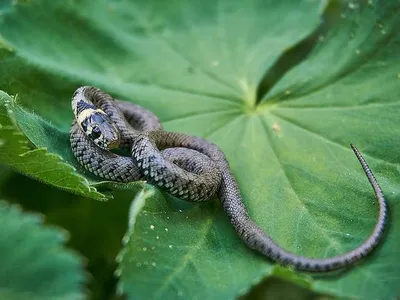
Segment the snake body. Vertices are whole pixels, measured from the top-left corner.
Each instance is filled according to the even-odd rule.
[[[163,189],[172,195],[188,201],[207,201],[216,193],[237,234],[247,246],[283,265],[290,265],[299,270],[314,272],[327,271],[349,266],[371,252],[378,243],[384,232],[388,208],[381,189],[365,160],[357,149],[351,145],[374,191],[379,203],[379,215],[373,231],[363,244],[351,251],[329,258],[310,258],[294,254],[283,249],[278,245],[257,225],[250,218],[243,203],[239,188],[223,152],[215,144],[200,138],[178,133],[164,131],[158,118],[148,110],[133,104],[116,100],[106,93],[94,87],[85,86],[77,89],[72,98],[72,107],[75,115],[70,132],[70,139],[72,150],[79,163],[91,173],[105,179],[126,182],[140,180],[145,180]],[[116,155],[108,149],[117,147],[131,154],[128,156]]]

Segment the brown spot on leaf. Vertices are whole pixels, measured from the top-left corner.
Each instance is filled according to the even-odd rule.
[[[281,133],[281,129],[278,123],[275,122],[272,126],[272,128],[275,134],[277,135]]]

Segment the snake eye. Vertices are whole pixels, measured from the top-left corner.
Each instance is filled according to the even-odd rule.
[[[99,127],[98,126],[94,126],[92,129],[91,133],[90,135],[92,139],[96,139],[101,136],[101,131]]]

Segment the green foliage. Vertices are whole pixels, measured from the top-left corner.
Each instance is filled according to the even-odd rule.
[[[0,201],[0,217],[1,221],[0,240],[1,253],[0,258],[0,299],[16,300],[21,299],[55,300],[60,299],[84,299],[82,284],[84,280],[84,274],[80,259],[76,255],[63,249],[62,245],[65,241],[65,233],[55,228],[43,226],[39,216],[28,214],[23,214],[17,206]]]
[[[0,27],[5,46],[0,51],[0,81],[7,94],[18,94],[18,102],[1,93],[0,112],[0,162],[24,174],[61,189],[96,199],[106,198],[94,188],[112,190],[124,188],[129,192],[144,187],[133,203],[123,248],[118,258],[119,291],[133,298],[234,298],[247,292],[262,279],[277,276],[312,290],[337,296],[367,299],[392,298],[399,294],[400,265],[397,250],[400,246],[399,202],[400,186],[399,92],[400,88],[400,5],[398,1],[330,2],[323,17],[329,28],[320,27],[321,9],[316,1],[183,1],[54,1],[37,0],[4,7]],[[328,257],[353,249],[369,236],[377,216],[377,206],[373,199],[373,193],[348,144],[354,143],[364,155],[385,191],[392,211],[389,231],[381,247],[358,265],[342,273],[315,276],[300,274],[282,268],[247,249],[236,236],[217,201],[206,205],[194,205],[183,203],[141,183],[124,185],[101,181],[87,174],[78,166],[69,149],[68,132],[71,119],[70,98],[75,88],[85,84],[96,85],[117,97],[142,105],[158,115],[167,129],[204,137],[218,144],[226,154],[240,185],[245,203],[252,218],[285,249],[307,256]],[[294,62],[282,79],[277,71],[288,55],[300,50],[305,41],[316,44],[309,55],[294,55]],[[37,149],[29,151],[26,137]]]
[[[61,139],[57,130],[48,123],[33,114],[29,113],[18,107],[15,107],[15,100],[0,90],[0,161],[18,171],[31,177],[65,190],[100,200],[105,199],[105,196],[97,192],[95,188],[89,185],[88,181],[84,178],[76,173],[74,167],[65,163],[61,157],[53,153],[49,153],[46,148],[41,148],[40,143],[52,149],[58,144],[57,141],[62,141],[62,147],[66,147],[68,140],[64,133]],[[29,132],[32,139],[40,141],[35,145],[39,148],[32,150],[28,147],[29,143],[27,139],[15,125],[14,125],[16,117],[19,124]]]

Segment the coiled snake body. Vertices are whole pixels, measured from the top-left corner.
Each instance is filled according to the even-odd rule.
[[[369,167],[357,149],[351,145],[375,192],[379,203],[379,215],[375,228],[366,241],[354,250],[331,258],[308,258],[288,252],[280,247],[259,227],[251,220],[242,201],[240,191],[223,152],[214,144],[200,138],[178,133],[164,131],[159,120],[155,115],[141,107],[133,104],[116,100],[106,93],[94,87],[85,86],[78,89],[73,95],[72,106],[75,115],[70,132],[70,139],[72,150],[79,163],[90,172],[104,179],[126,182],[144,179],[173,195],[188,201],[205,201],[217,193],[224,209],[238,235],[247,246],[284,265],[291,265],[300,270],[316,272],[327,271],[347,266],[367,255],[377,244],[383,234],[387,215],[387,206],[382,192]],[[108,150],[117,147],[130,152],[131,156],[116,155]]]

